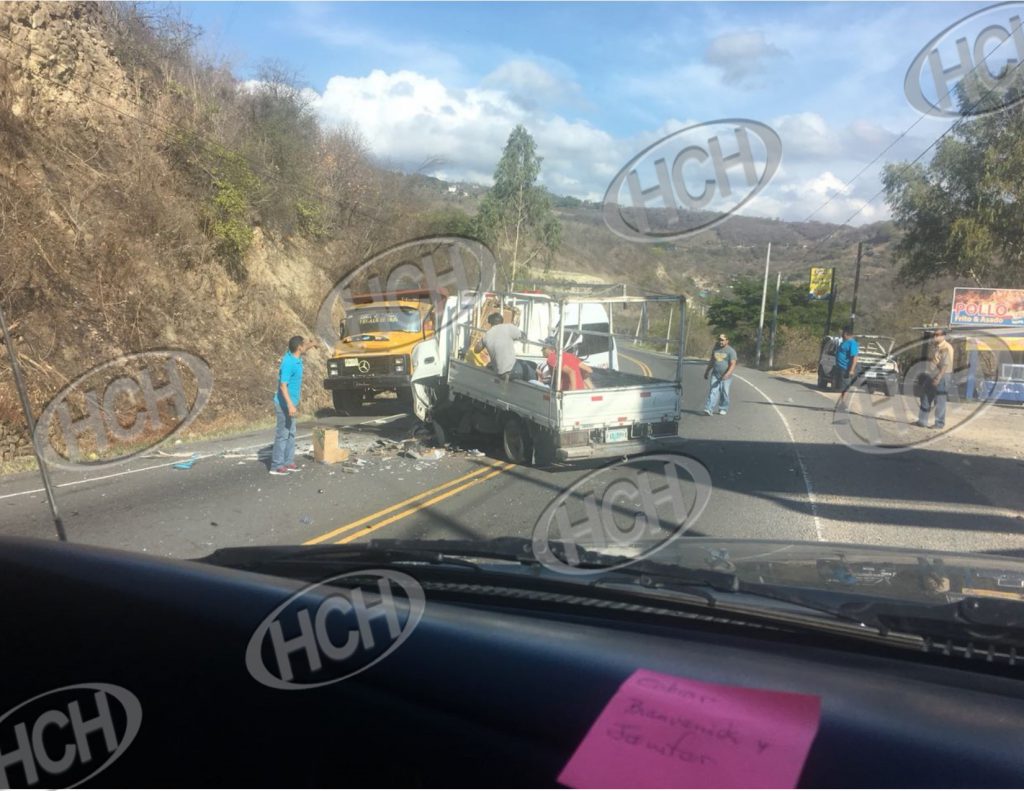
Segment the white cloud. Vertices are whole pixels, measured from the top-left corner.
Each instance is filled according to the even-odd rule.
[[[561,77],[532,60],[517,58],[505,62],[482,80],[481,87],[504,91],[524,109],[533,110],[542,107],[547,107],[566,102],[578,103],[581,90],[577,83],[565,77]]]
[[[588,124],[559,116],[532,113],[504,90],[484,87],[452,92],[439,81],[411,71],[400,71],[390,74],[377,70],[362,78],[333,76],[314,104],[326,124],[355,123],[375,155],[403,167],[414,167],[431,158],[439,158],[448,177],[489,183],[489,177],[480,180],[479,175],[492,173],[513,126],[523,123],[532,134],[545,161],[541,179],[553,189],[575,192],[579,189],[594,191],[594,181],[609,180],[620,167],[616,143],[608,134]]]
[[[782,141],[785,159],[794,158],[798,159],[825,157],[830,158],[839,154],[838,135],[830,129],[824,118],[817,113],[806,112],[798,114],[782,116],[773,120],[772,125]]]
[[[869,189],[858,190],[854,185],[847,186],[843,180],[829,170],[817,172],[809,171],[807,176],[789,175],[782,178],[776,177],[769,191],[757,197],[749,210],[745,214],[771,216],[793,221],[809,219],[820,222],[842,223],[848,221],[855,225],[886,219],[889,215],[885,202],[879,199],[868,203],[875,190]]]
[[[490,78],[489,85],[454,91],[438,80],[408,69],[389,73],[376,69],[364,77],[334,76],[313,104],[326,124],[354,124],[376,156],[395,166],[414,170],[432,158],[439,163],[431,172],[447,179],[488,184],[512,127],[521,123],[532,133],[543,161],[541,180],[553,192],[599,201],[614,175],[644,147],[673,132],[695,124],[693,120],[669,119],[643,134],[617,138],[588,123],[538,109],[529,109]],[[829,205],[814,216],[821,221],[844,221],[878,189],[877,169],[866,173],[850,187],[844,185],[869,159],[859,160],[846,147],[870,149],[872,155],[896,135],[865,118],[836,130],[819,114],[806,112],[778,117],[771,122],[783,139],[783,164],[771,182],[743,213],[800,221],[831,197]],[[558,83],[543,71],[517,65],[504,71],[506,87],[517,80],[521,87],[531,80],[556,92]],[[886,217],[885,203],[879,200],[867,207],[855,220],[859,223]]]
[[[765,74],[772,61],[789,56],[787,52],[768,42],[763,31],[745,31],[722,34],[712,39],[705,53],[704,60],[721,71],[723,80],[726,84],[744,87],[760,87],[766,83]]]

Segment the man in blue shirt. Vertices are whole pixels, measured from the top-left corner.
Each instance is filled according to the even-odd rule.
[[[853,328],[848,325],[842,328],[842,340],[836,352],[836,382],[840,389],[840,394],[837,405],[837,410],[846,412],[845,395],[855,378],[859,352],[859,346],[853,335]]]
[[[312,345],[312,341],[305,341],[302,336],[293,336],[289,341],[289,350],[282,358],[277,379],[278,385],[274,398],[276,424],[270,471],[272,475],[286,475],[298,469],[294,462],[296,426],[296,418],[300,401],[303,366],[302,354]]]

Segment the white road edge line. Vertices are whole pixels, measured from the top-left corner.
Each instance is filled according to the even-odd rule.
[[[121,471],[74,481],[58,484],[53,488],[62,488],[80,485],[87,483],[168,467],[182,462],[180,458],[172,461],[135,469]],[[0,495],[0,500],[16,497],[36,494],[44,492],[44,487],[31,490],[27,490]],[[377,418],[352,425],[368,425],[381,422],[387,422],[401,416],[401,414],[383,419]],[[267,442],[262,442],[255,445],[243,446],[239,448],[228,448],[226,452],[233,452],[264,447]],[[220,452],[197,456],[196,461],[208,458],[219,456]],[[312,433],[296,436],[296,441],[312,438]]]
[[[824,542],[823,531],[817,505],[816,498],[811,480],[808,473],[794,435],[783,413],[770,397],[764,391],[744,377],[734,374],[734,376],[748,385],[760,394],[775,410],[783,424],[792,444],[805,485],[814,522],[817,541]]]
[[[182,462],[181,458],[145,467],[105,474],[79,480],[57,484],[54,488],[61,488],[80,485],[87,483],[168,467]],[[42,488],[28,490],[0,495],[0,500],[18,496],[35,494],[46,491]],[[246,450],[252,448],[257,448],[265,446],[265,442],[245,447],[228,449],[228,452]],[[220,452],[197,456],[196,461],[208,458],[219,456]],[[313,435],[296,436],[296,440],[309,438]]]

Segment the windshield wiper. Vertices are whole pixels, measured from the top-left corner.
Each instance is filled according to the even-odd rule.
[[[201,561],[208,563],[264,573],[283,573],[287,568],[330,567],[341,563],[347,567],[363,564],[453,566],[476,570],[497,570],[494,561],[543,573],[542,577],[590,584],[610,581],[635,583],[644,587],[665,589],[682,586],[706,587],[721,591],[736,592],[739,584],[735,574],[711,569],[697,569],[643,560],[630,562],[627,566],[615,566],[625,560],[622,556],[606,554],[567,542],[552,542],[551,546],[561,561],[568,556],[577,559],[572,568],[580,573],[569,575],[548,569],[536,556],[530,540],[516,537],[499,537],[491,539],[448,540],[377,539],[364,544],[219,549]]]
[[[526,579],[537,585],[569,585],[667,599],[700,598],[706,606],[757,611],[766,616],[841,624],[846,628],[885,637],[901,635],[935,640],[982,639],[1024,645],[1024,604],[970,597],[956,603],[903,602],[871,594],[741,579],[741,573],[732,569],[702,568],[649,559],[632,560],[566,542],[551,542],[550,547],[559,561],[572,556],[574,575],[552,570],[538,559],[528,538],[500,537],[490,539],[424,540],[384,539],[362,544],[291,547],[266,547],[217,550],[203,562],[263,573],[317,580],[338,571],[383,566],[422,570],[422,575],[459,572],[480,576]],[[767,599],[783,604],[788,608],[764,606]]]

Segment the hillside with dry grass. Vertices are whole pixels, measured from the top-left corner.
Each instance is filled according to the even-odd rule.
[[[148,6],[105,4],[6,3],[0,6],[0,297],[14,333],[35,411],[84,371],[123,354],[159,348],[184,348],[206,360],[216,375],[216,387],[196,429],[225,429],[266,415],[276,362],[289,335],[309,334],[320,299],[341,276],[378,249],[429,230],[431,218],[411,200],[403,176],[375,168],[355,134],[322,131],[289,75],[269,65],[262,88],[246,89],[222,65],[203,61],[192,51],[197,32],[175,16],[152,16]],[[0,459],[26,451],[27,441],[6,358],[0,364]],[[310,380],[315,382],[322,369],[322,352],[310,354]],[[311,386],[307,395],[313,405],[327,403],[323,393]]]
[[[216,378],[212,396],[193,428],[197,432],[226,431],[268,418],[276,364],[290,335],[311,335],[319,301],[342,276],[387,246],[429,233],[454,233],[466,228],[484,190],[471,187],[454,195],[438,179],[392,172],[375,163],[357,132],[319,125],[297,75],[278,63],[265,63],[254,83],[240,84],[226,64],[197,55],[198,30],[157,5],[21,2],[0,4],[0,299],[13,331],[35,414],[68,384],[97,365],[127,354],[163,348],[185,349],[207,361]],[[849,289],[856,242],[869,242],[862,285],[862,313],[881,330],[891,316],[934,314],[937,296],[893,290],[888,224],[852,229],[735,217],[712,230],[672,244],[643,245],[620,240],[604,227],[597,209],[566,198],[555,209],[564,229],[560,250],[531,274],[565,278],[575,273],[657,291],[709,295],[727,290],[731,277],[761,271],[766,242],[773,242],[773,262],[788,278],[804,278],[809,265],[840,265],[840,289]],[[5,355],[0,358],[0,463],[28,452],[27,435]],[[311,409],[328,405],[327,394],[317,385],[325,363],[322,349],[308,356],[306,402]],[[787,361],[806,354],[795,340]]]

